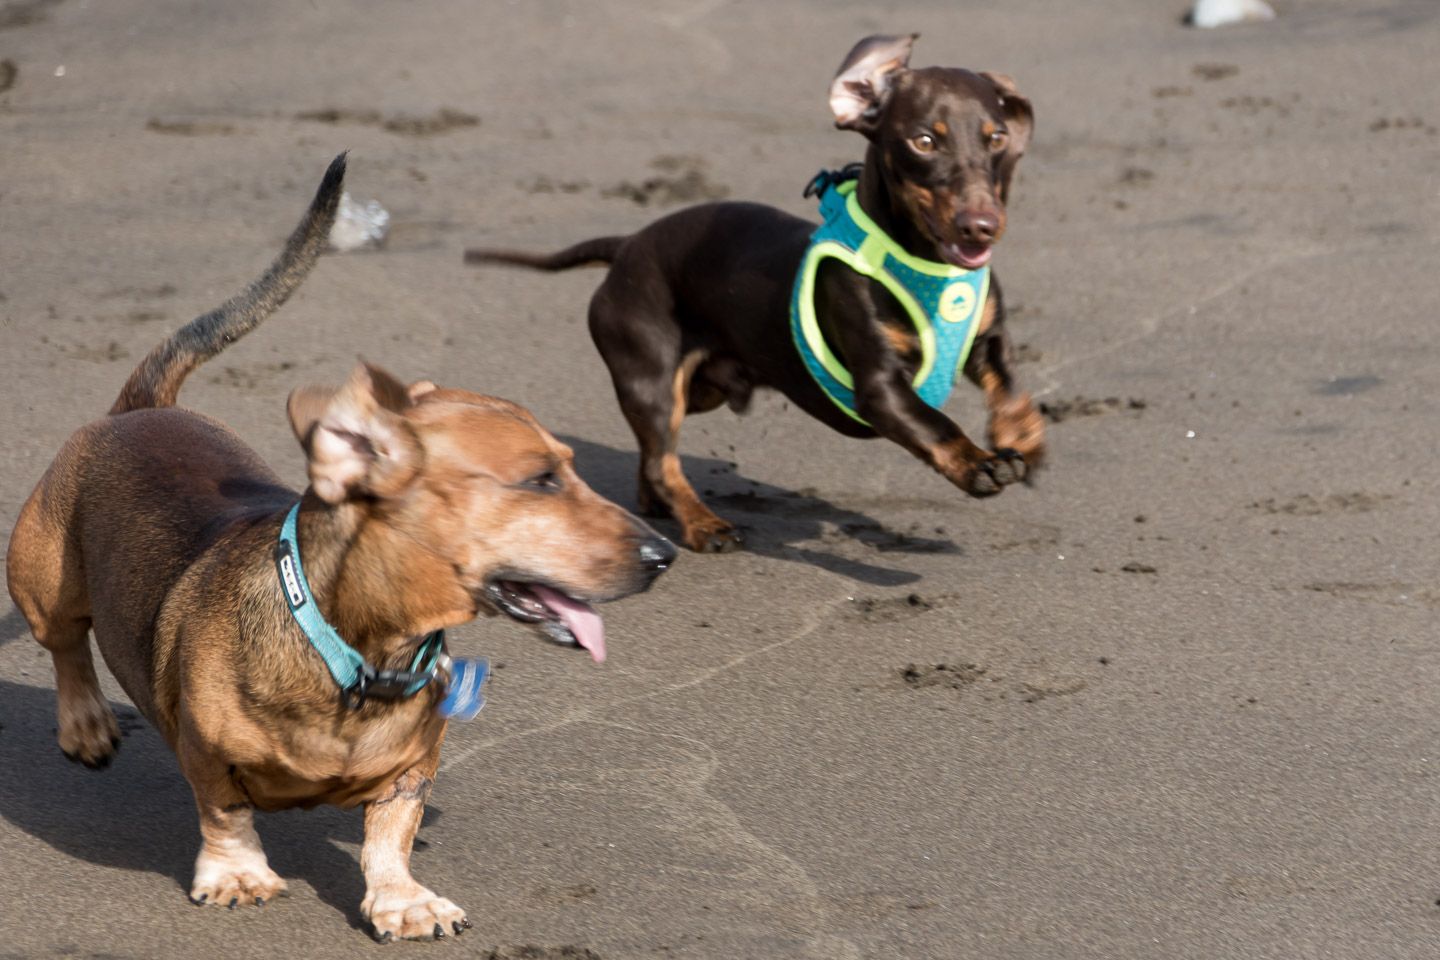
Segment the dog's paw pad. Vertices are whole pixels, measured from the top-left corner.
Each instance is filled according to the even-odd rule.
[[[687,547],[696,553],[720,553],[734,551],[743,547],[743,538],[738,530],[732,525],[714,516],[684,526],[683,539]]]
[[[464,911],[452,902],[424,888],[417,888],[413,893],[406,895],[380,893],[366,898],[361,910],[371,923],[374,938],[380,942],[388,942],[393,939],[436,940],[445,938],[450,930],[456,937],[472,926]]]
[[[286,892],[286,882],[266,866],[255,865],[237,869],[199,869],[189,897],[193,904],[222,906],[232,909],[242,906],[261,906]]]
[[[977,465],[968,472],[961,485],[965,492],[973,497],[982,498],[992,496],[1001,492],[1003,485],[997,478],[990,462],[986,461]]]
[[[1014,450],[1002,449],[993,456],[974,464],[965,475],[960,485],[969,495],[979,498],[988,497],[1000,493],[1004,487],[1024,480],[1028,471],[1025,459]]]
[[[691,536],[687,535],[686,540],[691,549],[700,553],[723,553],[732,552],[743,548],[743,539],[738,532],[732,528],[724,530],[706,532]]]
[[[76,704],[62,704],[58,737],[60,748],[68,759],[94,769],[103,769],[109,765],[121,742],[120,730],[113,712],[97,695],[94,700]]]
[[[997,480],[1003,485],[1024,481],[1029,472],[1029,465],[1027,459],[1015,449],[1003,448],[996,451],[994,462],[994,474]]]

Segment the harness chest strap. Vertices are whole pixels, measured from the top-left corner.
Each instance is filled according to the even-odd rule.
[[[912,256],[881,230],[861,208],[855,194],[857,169],[853,166],[838,174],[822,173],[811,184],[821,197],[820,211],[825,222],[813,232],[793,287],[791,303],[791,333],[805,366],[825,394],[852,419],[866,423],[857,410],[851,374],[825,341],[814,305],[815,283],[819,265],[826,257],[838,260],[854,271],[881,283],[902,305],[915,328],[923,357],[912,383],[917,394],[924,403],[939,410],[951,392],[957,372],[963,368],[977,332],[989,285],[989,266],[971,270]]]

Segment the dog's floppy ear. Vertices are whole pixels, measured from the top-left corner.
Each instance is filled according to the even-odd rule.
[[[847,55],[830,87],[829,101],[837,128],[869,132],[888,98],[895,73],[907,67],[913,43],[919,34],[904,36],[870,36],[860,41]]]
[[[1030,141],[1034,126],[1033,111],[1029,99],[1020,94],[1013,80],[1009,76],[982,71],[981,75],[993,84],[1000,99],[1009,138],[1004,155],[1001,159],[998,173],[1000,198],[1003,202],[1008,201],[1008,193],[1015,170]]]
[[[380,368],[361,362],[341,388],[303,387],[291,393],[287,406],[292,427],[307,454],[309,476],[315,493],[327,503],[336,504],[354,496],[394,497],[404,490],[417,474],[424,454],[417,438],[402,414],[411,403],[405,386]]]

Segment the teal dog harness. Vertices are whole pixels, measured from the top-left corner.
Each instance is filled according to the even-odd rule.
[[[857,411],[852,376],[825,342],[814,307],[815,281],[821,260],[835,258],[853,270],[880,283],[903,305],[918,334],[922,358],[912,386],[921,400],[935,409],[942,407],[951,392],[957,372],[963,368],[973,344],[988,291],[989,266],[971,270],[913,257],[881,230],[860,207],[855,192],[860,165],[854,164],[839,172],[821,171],[806,189],[806,196],[819,194],[823,224],[813,232],[793,286],[790,314],[792,335],[805,366],[825,394],[852,419],[867,424]]]

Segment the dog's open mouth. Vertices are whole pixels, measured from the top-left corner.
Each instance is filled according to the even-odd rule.
[[[943,243],[940,249],[945,260],[951,264],[966,269],[977,269],[987,264],[991,257],[992,245],[981,243]]]
[[[596,663],[604,661],[606,654],[603,620],[591,605],[553,588],[539,583],[510,580],[494,580],[486,585],[486,595],[497,608],[518,621],[537,624],[555,642],[567,645],[578,645],[589,651]]]

